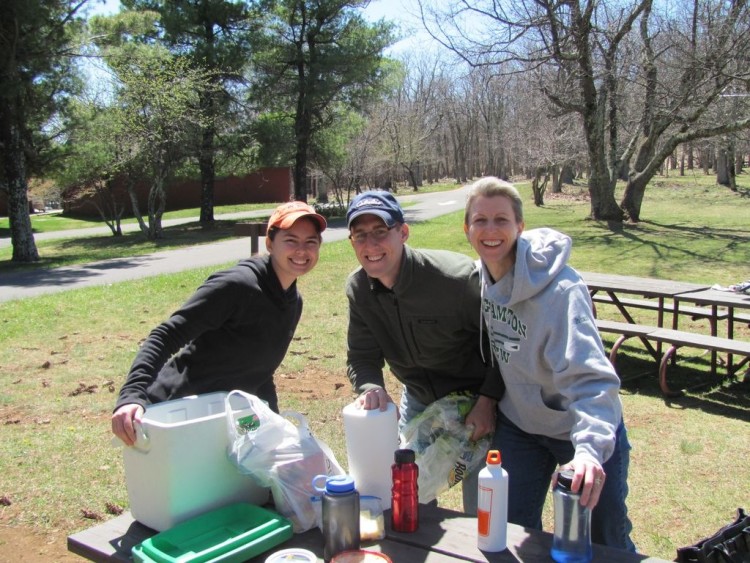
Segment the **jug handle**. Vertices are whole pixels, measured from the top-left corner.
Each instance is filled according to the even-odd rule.
[[[150,440],[141,422],[135,421],[134,424],[134,428],[136,432],[136,441],[132,448],[142,453],[147,453],[150,449]],[[126,447],[125,443],[117,436],[113,436],[111,440],[111,445],[114,447]]]

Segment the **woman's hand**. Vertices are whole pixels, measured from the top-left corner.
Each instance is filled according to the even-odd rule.
[[[592,510],[597,505],[606,477],[604,470],[597,462],[587,457],[574,458],[574,459],[566,465],[561,467],[560,470],[570,470],[574,472],[574,475],[571,487],[572,492],[581,494],[580,504]],[[557,473],[554,474],[552,486],[554,487],[557,482]]]
[[[127,404],[118,408],[113,414],[111,420],[111,424],[112,432],[128,446],[134,446],[136,439],[136,432],[134,422],[141,422],[144,412],[144,408],[138,404]]]
[[[475,405],[465,419],[464,423],[467,427],[472,426],[473,430],[470,440],[476,441],[488,434],[495,433],[497,410],[497,400],[491,398],[486,396],[480,395]]]

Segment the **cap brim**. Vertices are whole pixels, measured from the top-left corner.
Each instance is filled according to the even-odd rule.
[[[327,220],[321,215],[304,211],[299,211],[287,214],[282,221],[277,224],[278,228],[286,230],[291,228],[297,220],[304,217],[308,217],[314,220],[318,223],[321,232],[327,228]]]
[[[354,212],[348,217],[347,227],[351,227],[352,222],[359,217],[365,215],[375,215],[383,220],[387,227],[391,228],[397,224],[397,222],[389,212],[381,209],[363,209]]]

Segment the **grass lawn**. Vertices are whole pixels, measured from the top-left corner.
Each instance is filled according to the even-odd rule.
[[[2,544],[2,530],[31,530],[64,545],[65,535],[89,527],[128,505],[121,456],[110,443],[109,414],[140,340],[184,300],[216,267],[3,303],[0,336],[0,550],[8,551]],[[750,383],[739,381],[725,382],[668,402],[659,393],[654,364],[638,344],[624,345],[617,364],[622,377],[646,372],[646,376],[623,383],[621,395],[632,444],[629,507],[634,526],[633,537],[641,552],[673,560],[676,547],[694,542],[731,520],[738,505],[750,508],[750,481],[744,469],[750,456]],[[573,265],[582,270],[649,276],[726,285],[750,278],[750,204],[747,175],[738,177],[743,189],[737,193],[706,183],[702,177],[661,179],[647,190],[641,223],[616,229],[586,219],[589,210],[584,187],[567,188],[564,196],[547,195],[544,208],[534,208],[525,185],[527,228],[549,225],[573,236]],[[305,298],[305,310],[291,349],[276,376],[283,405],[307,415],[314,433],[331,445],[341,463],[346,466],[341,408],[352,399],[345,372],[346,301],[343,296],[344,279],[357,263],[347,240],[324,245],[318,267],[299,282]],[[461,229],[462,213],[455,213],[412,227],[410,242],[415,247],[447,248],[473,255]],[[675,387],[708,378],[708,358],[699,355],[682,358],[669,376]],[[460,507],[460,491],[451,490],[441,500],[441,505]],[[738,336],[750,340],[750,331],[744,326]],[[550,511],[546,510],[545,524],[551,530]],[[698,322],[686,326],[708,330]],[[389,378],[389,387],[396,393],[396,383]]]

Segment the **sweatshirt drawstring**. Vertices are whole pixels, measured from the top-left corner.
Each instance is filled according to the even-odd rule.
[[[483,316],[484,292],[485,287],[484,278],[484,272],[480,261],[480,308],[479,312],[480,316],[480,354],[483,362],[486,363],[484,352],[483,339],[484,315]],[[494,355],[491,351],[491,367],[494,367]],[[488,333],[488,341],[491,347],[491,344]]]

